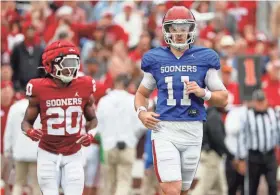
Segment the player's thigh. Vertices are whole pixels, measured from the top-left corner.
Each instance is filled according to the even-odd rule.
[[[82,195],[83,190],[84,186],[84,174],[83,161],[83,157],[81,152],[76,153],[78,154],[73,155],[73,158],[66,163],[62,168],[62,178],[61,182],[63,190],[65,195]]]
[[[201,147],[201,143],[198,143],[200,144],[186,146],[186,148],[185,150],[181,152],[181,162],[182,180],[182,190],[184,191],[189,189],[194,178],[198,165],[200,157]]]
[[[157,178],[160,183],[165,182],[181,181],[181,165],[180,154],[178,150],[174,145],[172,142],[160,139],[155,139],[152,141],[153,157],[154,167]]]
[[[48,159],[48,157],[47,153],[42,153],[39,151],[38,150],[37,168],[37,172],[38,182],[42,192],[45,195],[46,194],[58,195],[59,190],[60,178],[60,172],[56,167],[56,162],[51,159],[52,158]]]
[[[99,146],[97,145],[91,145],[84,151],[86,155],[87,159],[86,161],[86,165],[84,171],[85,169],[85,186],[89,187],[93,187],[95,178],[97,173],[97,171],[99,164]]]

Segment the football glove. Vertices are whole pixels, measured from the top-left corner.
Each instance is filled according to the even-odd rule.
[[[26,135],[32,140],[34,141],[38,141],[42,138],[43,134],[43,132],[39,129],[30,129],[26,131]]]
[[[79,143],[83,145],[84,146],[88,146],[92,143],[94,139],[92,135],[90,134],[83,134],[85,135],[81,135],[81,137],[75,142],[79,144]]]

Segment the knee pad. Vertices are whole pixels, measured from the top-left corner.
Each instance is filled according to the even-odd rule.
[[[182,180],[181,173],[181,164],[180,155],[178,150],[171,142],[163,140],[153,140],[153,155],[155,172],[158,178],[159,182],[169,182],[178,181]]]
[[[196,153],[190,153],[192,154],[183,155],[182,163],[182,167],[185,169],[196,169],[198,165],[200,157],[200,153],[194,154]]]
[[[63,170],[63,178],[64,182],[68,184],[75,183],[83,183],[84,181],[84,171],[82,166],[76,165],[78,166],[71,166],[71,168],[67,168],[66,170]]]
[[[48,162],[40,162],[38,163],[37,172],[38,182],[40,187],[42,190],[43,191],[49,189],[58,189],[60,178],[60,172],[56,170],[56,166],[54,163]]]
[[[193,180],[198,166],[200,155],[200,146],[190,146],[189,151],[184,152],[184,155],[183,153],[181,161],[182,171],[182,190],[184,191],[188,190],[191,186]]]
[[[74,161],[76,162],[71,162],[65,165],[62,169],[62,177],[61,184],[64,191],[64,194],[67,195],[82,194],[82,193],[84,186],[84,172],[83,168],[82,161]]]

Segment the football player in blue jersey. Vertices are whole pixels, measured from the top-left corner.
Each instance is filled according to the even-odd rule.
[[[135,107],[140,119],[146,127],[153,130],[152,134],[153,154],[155,171],[163,191],[167,195],[174,195],[187,194],[193,180],[199,162],[203,131],[203,121],[206,120],[206,112],[204,106],[204,101],[208,101],[212,105],[220,107],[225,107],[227,103],[228,92],[219,77],[217,71],[220,67],[219,55],[211,49],[202,47],[192,46],[195,36],[196,24],[195,19],[190,10],[182,6],[174,6],[168,10],[163,19],[162,29],[164,34],[165,41],[170,46],[154,48],[143,55],[141,67],[144,72],[144,76],[136,94],[135,101]],[[155,113],[147,111],[148,101],[149,96],[156,86],[158,90],[158,99]]]

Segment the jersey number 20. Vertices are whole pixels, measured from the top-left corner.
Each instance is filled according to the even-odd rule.
[[[47,109],[46,113],[48,116],[54,114],[58,116],[54,118],[49,118],[47,121],[47,129],[48,135],[65,135],[65,131],[69,134],[74,134],[79,132],[80,128],[80,124],[82,117],[82,108],[79,106],[70,106],[65,110],[60,107],[52,107]],[[65,127],[54,128],[53,125],[57,125],[61,124],[65,121]],[[76,121],[72,120],[76,117]],[[72,127],[72,123],[74,123],[74,127]],[[75,112],[75,117],[73,117],[73,116]]]
[[[47,121],[47,131],[48,135],[65,135],[65,131],[69,134],[74,134],[79,132],[80,128],[80,124],[82,117],[82,108],[79,106],[70,106],[65,110],[60,107],[52,107],[47,109],[46,113],[48,116],[53,115],[57,115],[57,116],[53,118],[49,118]],[[26,87],[26,95],[28,96],[32,96],[32,91],[33,87],[32,83],[28,83]],[[64,127],[54,128],[53,125],[59,125],[63,123],[65,120],[65,129]],[[94,80],[92,81],[93,85],[93,91],[96,91],[95,82]],[[73,115],[75,112],[77,116],[73,117]],[[72,124],[73,122],[77,122],[72,126]],[[76,118],[76,121],[73,121],[74,118]]]
[[[168,96],[167,103],[168,106],[175,106],[176,104],[176,99],[174,99],[173,81],[173,77],[171,76],[167,76],[169,77],[165,77],[165,83],[167,83]],[[191,104],[191,99],[188,98],[190,97],[186,94],[187,92],[187,86],[185,82],[185,81],[189,81],[189,76],[181,76],[181,82],[182,82],[184,86],[183,93],[183,97],[180,101],[180,105],[185,106],[190,106]]]

